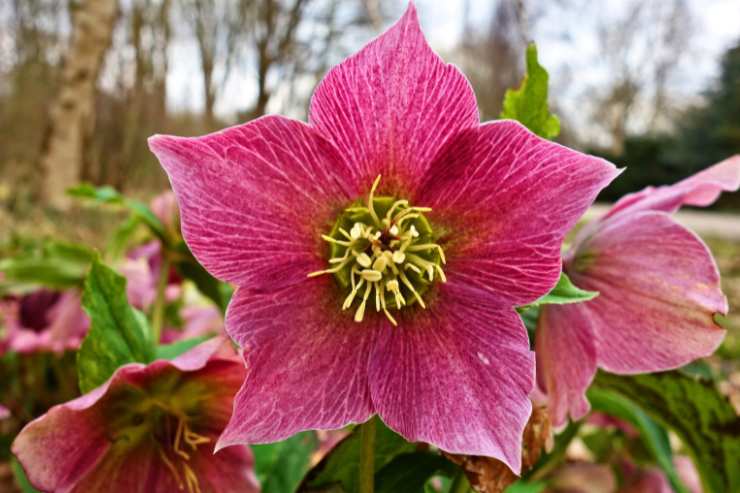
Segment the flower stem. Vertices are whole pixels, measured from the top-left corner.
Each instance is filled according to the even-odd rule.
[[[164,318],[166,299],[165,297],[167,284],[169,277],[170,262],[167,255],[162,255],[162,261],[160,265],[160,271],[157,286],[156,295],[152,310],[152,321],[151,325],[153,342],[155,344],[159,344]]]
[[[359,469],[359,493],[374,493],[374,474],[375,472],[374,461],[376,426],[376,416],[372,418],[360,426],[360,433],[361,443]]]

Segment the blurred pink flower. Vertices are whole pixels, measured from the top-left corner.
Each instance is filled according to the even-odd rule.
[[[244,377],[245,367],[222,338],[202,344],[172,361],[158,360],[148,365],[131,364],[120,367],[105,384],[74,400],[53,407],[44,415],[28,424],[15,439],[12,448],[32,484],[43,491],[73,493],[97,492],[122,493],[145,490],[152,493],[169,493],[180,491],[191,493],[246,493],[258,491],[251,469],[252,459],[247,447],[231,447],[213,455],[214,444],[231,414],[233,398]]]
[[[120,267],[120,271],[127,278],[127,296],[131,304],[141,310],[147,310],[155,300],[163,260],[161,244],[157,239],[134,248],[130,251]],[[175,270],[170,267],[165,294],[165,298],[169,303],[175,300],[181,295],[181,286],[182,280]]]
[[[153,198],[150,204],[150,208],[155,215],[160,220],[167,230],[175,233],[179,231],[179,213],[175,194],[171,191],[166,191]]]
[[[584,416],[590,408],[584,394],[598,367],[614,373],[629,374],[667,370],[679,367],[697,358],[709,355],[719,346],[726,332],[714,322],[714,314],[728,312],[727,301],[720,288],[719,273],[711,253],[700,238],[673,220],[670,215],[682,205],[706,206],[715,201],[722,191],[736,191],[740,185],[740,156],[735,156],[674,185],[648,189],[624,197],[602,218],[584,227],[577,236],[573,246],[564,258],[564,270],[579,288],[600,292],[599,296],[589,302],[566,305],[548,305],[542,308],[537,329],[536,344],[538,383],[549,399],[553,423],[558,427],[566,421],[568,414],[575,420]]]
[[[82,309],[79,294],[73,290],[62,292],[40,289],[16,299],[6,299],[0,312],[4,318],[5,332],[0,343],[0,349],[24,353],[47,351],[59,353],[78,348],[89,327],[89,319]]]
[[[177,340],[193,338],[210,335],[225,335],[223,317],[219,309],[212,305],[205,306],[192,305],[183,307],[180,314],[184,322],[182,329],[166,329],[162,335],[162,343],[170,343]]]
[[[244,348],[250,372],[236,399],[234,416],[218,444],[273,442],[305,429],[337,429],[375,414],[408,440],[429,442],[449,452],[493,456],[520,471],[521,435],[531,411],[534,363],[525,329],[513,307],[533,301],[551,289],[559,277],[562,238],[617,172],[613,165],[537,137],[515,121],[496,121],[481,126],[475,96],[467,80],[454,66],[445,64],[429,47],[421,31],[413,4],[398,23],[328,73],[313,95],[307,124],[279,116],[268,116],[203,137],[153,136],[149,144],[168,174],[180,206],[183,235],[195,256],[214,276],[238,286],[227,313],[227,332]],[[343,247],[345,255],[331,255],[323,240]]]
[[[0,420],[6,419],[7,418],[11,416],[10,412],[7,408],[2,405],[0,405]]]

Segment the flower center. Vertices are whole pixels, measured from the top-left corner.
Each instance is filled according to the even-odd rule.
[[[342,307],[343,311],[355,306],[354,321],[361,322],[364,318],[367,305],[374,303],[376,312],[382,311],[394,326],[398,324],[390,311],[403,309],[417,303],[424,309],[423,295],[437,278],[446,283],[446,278],[441,266],[445,261],[443,249],[436,243],[432,227],[424,215],[431,208],[410,206],[408,200],[374,195],[380,181],[379,175],[372,186],[366,203],[356,202],[342,212],[329,234],[321,237],[330,244],[329,268],[307,274],[311,277],[332,273],[346,294]]]
[[[141,446],[155,449],[163,465],[173,477],[180,491],[191,493],[201,493],[199,479],[193,467],[193,460],[200,446],[211,442],[213,438],[198,433],[192,428],[199,415],[199,401],[204,397],[202,390],[195,387],[192,382],[182,382],[176,372],[168,372],[150,388],[140,388],[128,387],[120,390],[113,400],[114,404],[108,409],[109,436],[114,445],[120,453],[134,453],[135,448]]]

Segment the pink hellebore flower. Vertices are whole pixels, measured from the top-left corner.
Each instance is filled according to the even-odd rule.
[[[162,247],[159,241],[155,240],[136,247],[129,252],[121,267],[121,271],[127,279],[127,296],[130,303],[138,309],[146,310],[151,306],[155,299],[163,261]],[[182,280],[174,269],[170,268],[165,294],[165,299],[169,302],[176,300],[181,294],[181,286]]]
[[[137,492],[166,493],[185,491],[189,493],[246,493],[258,491],[250,472],[251,456],[245,447],[232,447],[213,455],[214,443],[228,421],[233,397],[242,381],[245,371],[242,363],[233,355],[218,354],[225,340],[218,338],[202,344],[172,361],[158,360],[148,365],[130,364],[119,368],[104,385],[72,401],[52,407],[46,414],[28,424],[17,437],[12,447],[33,485],[44,491],[58,493],[83,493],[97,491],[129,493]]]
[[[535,300],[550,290],[559,278],[562,238],[617,172],[613,165],[539,138],[513,120],[480,124],[474,93],[460,70],[443,62],[427,45],[421,30],[413,4],[393,27],[329,72],[313,94],[308,124],[278,116],[268,116],[200,138],[153,136],[149,144],[168,174],[179,202],[184,237],[196,257],[213,275],[238,287],[227,313],[226,330],[244,349],[249,374],[235,401],[235,413],[218,444],[274,442],[304,429],[333,429],[377,415],[408,440],[429,442],[449,452],[493,456],[520,471],[521,434],[531,412],[534,364],[525,330],[513,307]]]
[[[696,235],[674,221],[669,215],[683,205],[705,206],[714,202],[722,191],[735,191],[740,185],[740,156],[735,156],[674,185],[647,189],[624,197],[601,219],[586,226],[577,236],[573,246],[564,259],[564,269],[577,287],[600,292],[599,296],[589,302],[567,305],[549,305],[542,308],[537,329],[536,346],[539,384],[549,398],[553,423],[557,426],[564,424],[569,413],[574,420],[588,413],[589,405],[584,395],[598,367],[614,373],[625,374],[660,371],[677,368],[695,359],[713,353],[726,333],[713,321],[714,314],[727,312],[728,306],[720,287],[719,273],[709,249]]]
[[[78,348],[89,327],[89,319],[82,309],[79,294],[74,291],[58,292],[45,289],[40,289],[14,300],[7,301],[3,309],[5,328],[5,349],[21,353],[28,353],[40,351],[50,351],[60,353],[66,350]]]

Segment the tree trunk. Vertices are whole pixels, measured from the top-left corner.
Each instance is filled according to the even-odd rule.
[[[117,0],[80,0],[73,4],[72,18],[73,28],[72,39],[63,67],[59,93],[50,107],[48,126],[41,156],[41,169],[44,174],[43,194],[47,204],[57,208],[66,208],[68,201],[65,191],[78,182],[95,124],[95,100],[97,79],[107,50],[110,44],[118,11]]]

